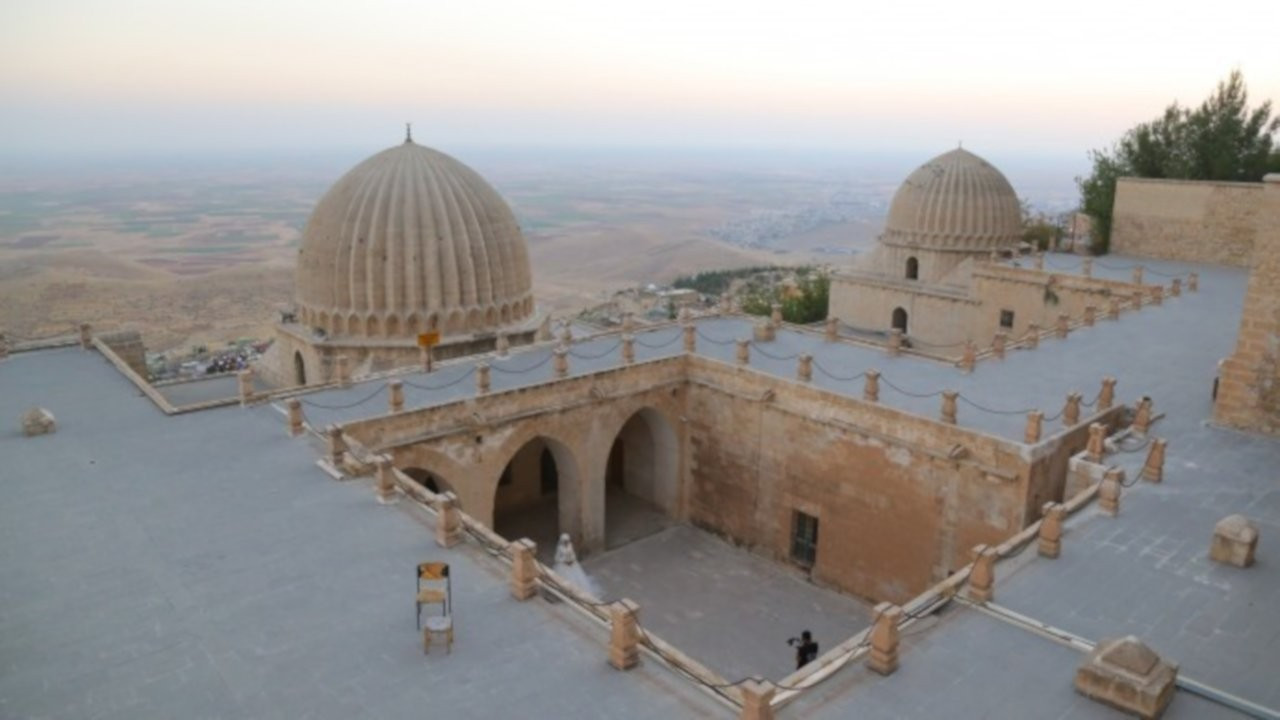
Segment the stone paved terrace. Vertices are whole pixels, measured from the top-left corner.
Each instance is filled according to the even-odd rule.
[[[949,364],[909,355],[892,357],[880,348],[847,342],[825,343],[821,333],[780,329],[776,341],[752,345],[751,367],[780,377],[795,378],[797,354],[810,353],[814,358],[813,386],[860,399],[865,371],[874,368],[882,373],[880,399],[883,404],[935,419],[939,416],[943,389],[960,391],[959,424],[1021,442],[1028,409],[1041,409],[1048,416],[1057,415],[1070,391],[1081,391],[1087,403],[1096,397],[1102,376],[1118,377],[1118,400],[1132,402],[1144,394],[1155,397],[1157,412],[1172,394],[1196,394],[1207,418],[1216,363],[1232,351],[1248,273],[1239,269],[1110,256],[1106,263],[1117,270],[1095,266],[1095,276],[1129,277],[1127,267],[1138,261],[1149,269],[1149,278],[1199,271],[1201,291],[1167,299],[1160,305],[1122,313],[1118,321],[1099,320],[1094,327],[1077,329],[1065,340],[1045,338],[1037,350],[1011,350],[1006,360],[983,360],[970,375]],[[308,394],[304,399],[304,412],[313,427],[376,416],[386,410],[385,382],[379,380]],[[473,359],[445,365],[430,375],[419,373],[404,376],[406,408],[432,406],[474,395]],[[545,344],[512,352],[510,358],[490,358],[492,392],[551,381],[551,346]],[[699,319],[697,353],[729,363],[735,362],[735,339],[751,337],[752,319],[741,317]],[[569,357],[570,373],[573,377],[621,365],[617,334],[574,343]],[[682,352],[680,327],[668,326],[636,333],[636,361],[675,356]],[[1057,258],[1052,263],[1079,264],[1079,259]],[[1046,422],[1047,435],[1056,426]]]
[[[335,483],[315,465],[320,446],[286,436],[269,407],[247,412],[237,406],[167,418],[96,353],[70,349],[17,354],[0,364],[0,516],[0,718],[120,718],[355,719],[433,717],[486,718],[512,716],[576,718],[725,717],[729,711],[652,660],[625,674],[606,664],[607,630],[562,604],[511,599],[505,569],[470,542],[444,553],[432,541],[431,524],[408,502],[381,507],[366,482]],[[413,619],[414,565],[430,558],[446,558],[454,565],[457,638],[452,654],[423,655]],[[23,439],[16,418],[35,403],[50,408],[61,425],[55,435]]]

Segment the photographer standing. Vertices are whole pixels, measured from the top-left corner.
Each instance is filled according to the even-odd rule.
[[[800,638],[788,638],[788,644],[796,648],[796,655],[797,669],[801,668],[818,657],[819,646],[812,638],[810,631],[806,630],[801,633]]]

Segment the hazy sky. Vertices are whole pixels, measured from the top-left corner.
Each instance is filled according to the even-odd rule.
[[[378,149],[396,142],[403,121],[414,120],[416,140],[446,149],[460,145],[570,145],[737,146],[935,153],[961,140],[981,154],[1079,157],[1172,102],[1197,103],[1235,66],[1244,71],[1255,101],[1280,98],[1280,2],[1270,0],[1199,5],[1194,13],[1177,3],[1118,0],[1061,2],[830,2],[727,0],[651,0],[566,2],[559,0],[296,0],[3,0],[0,8],[0,154],[108,154],[260,150]]]

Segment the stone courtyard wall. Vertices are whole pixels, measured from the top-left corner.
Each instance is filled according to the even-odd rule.
[[[1115,253],[1184,261],[1222,264],[1249,267],[1258,232],[1257,216],[1262,188],[1260,183],[1217,182],[1121,178],[1117,185],[1113,216],[1111,251]]]

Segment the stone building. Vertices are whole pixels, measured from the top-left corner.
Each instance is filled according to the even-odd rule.
[[[376,371],[422,363],[419,333],[440,333],[432,356],[443,359],[493,350],[502,335],[510,345],[530,342],[538,327],[527,248],[514,214],[495,189],[473,170],[448,155],[415,143],[407,133],[403,143],[370,157],[346,173],[320,199],[303,232],[295,279],[296,308],[277,325],[275,344],[259,370],[278,387],[330,382],[337,377],[336,357],[346,357],[352,371]]]

